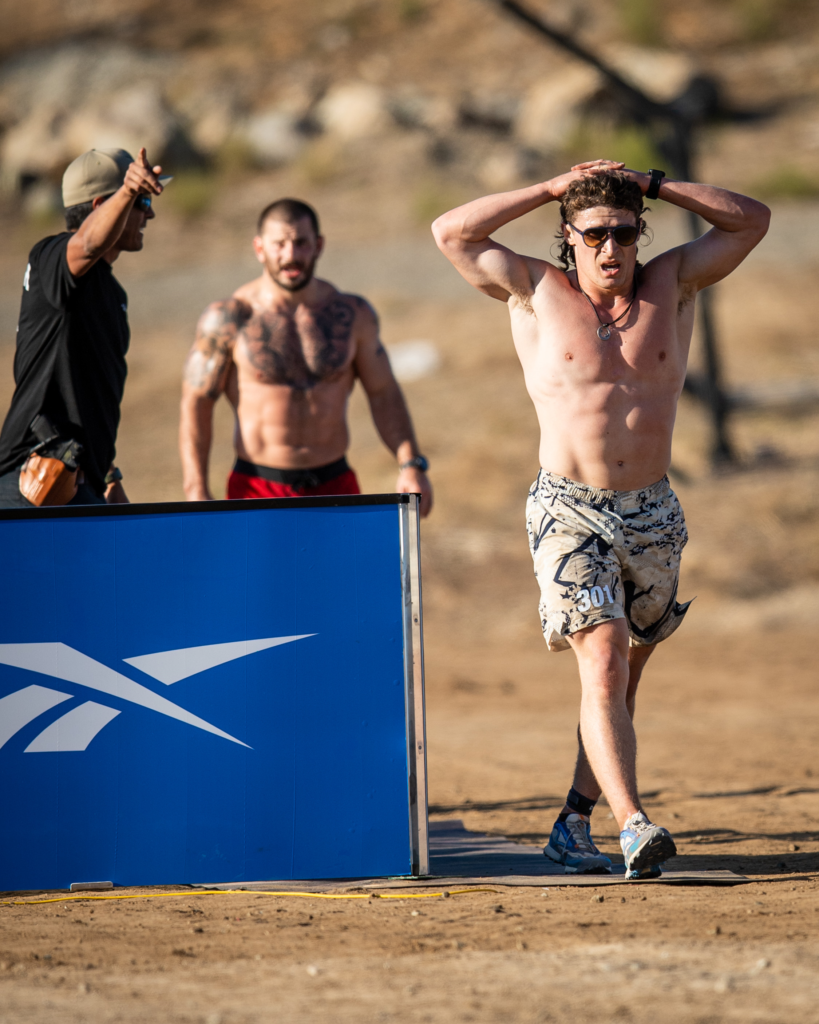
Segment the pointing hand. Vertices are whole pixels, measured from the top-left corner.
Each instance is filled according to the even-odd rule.
[[[157,178],[162,169],[159,165],[151,167],[147,159],[146,149],[142,147],[139,151],[138,157],[129,166],[124,179],[123,186],[131,196],[149,194],[160,195],[164,188]]]

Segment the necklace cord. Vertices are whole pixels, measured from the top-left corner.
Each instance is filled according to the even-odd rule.
[[[600,326],[604,328],[608,328],[617,324],[619,320],[626,316],[632,307],[636,299],[637,291],[637,281],[635,275],[633,291],[631,300],[623,313],[615,319],[609,322],[604,322],[600,317],[594,304],[590,298],[580,286],[578,278],[578,288],[590,304],[594,312]]]

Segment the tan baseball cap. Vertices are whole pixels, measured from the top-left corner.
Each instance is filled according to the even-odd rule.
[[[125,149],[92,149],[75,159],[64,172],[62,183],[62,196],[65,209],[89,202],[98,197],[111,195],[121,187],[129,166],[133,161],[133,157]],[[158,179],[163,185],[171,180],[171,176],[162,176]]]

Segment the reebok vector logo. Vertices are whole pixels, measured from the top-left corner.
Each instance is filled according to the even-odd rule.
[[[121,673],[61,642],[39,643],[0,644],[0,665],[6,665],[82,686],[151,710],[250,749],[248,745]],[[269,648],[303,639],[316,634],[290,636],[238,641],[173,650],[123,659],[127,663],[167,686],[220,665]],[[86,701],[69,710],[46,726],[25,748],[26,753],[84,751],[99,732],[122,712],[98,701]],[[25,726],[58,705],[73,699],[78,695],[33,683],[0,699],[0,749]]]

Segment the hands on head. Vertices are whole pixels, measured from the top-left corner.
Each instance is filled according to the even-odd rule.
[[[123,186],[131,196],[135,197],[139,195],[160,195],[164,189],[158,177],[163,169],[158,165],[151,167],[148,161],[146,150],[143,146],[139,151],[137,158],[129,166],[124,179]]]
[[[618,171],[625,175],[640,186],[645,194],[651,182],[651,175],[647,172],[636,171],[625,167],[624,163],[601,159],[578,164],[572,167],[572,172],[580,172],[584,175],[605,172]]]
[[[596,160],[583,162],[573,166],[570,171],[552,180],[553,193],[557,198],[561,197],[572,182],[591,175],[615,171],[623,173],[638,184],[645,193],[650,181],[650,176],[646,173],[627,169],[623,162],[614,161],[605,159]]]
[[[584,162],[573,166],[571,171],[578,172],[583,172],[584,175],[588,173],[596,173],[625,170],[624,163],[605,159],[599,159],[597,160]]]

